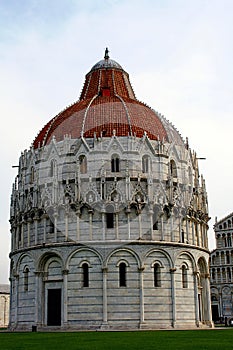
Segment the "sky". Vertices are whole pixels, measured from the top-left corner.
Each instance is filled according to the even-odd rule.
[[[207,158],[199,162],[200,170],[206,181],[211,219],[209,223],[209,247],[214,250],[215,244],[213,227],[216,216],[219,220],[232,212],[233,183],[232,185],[233,163],[231,140],[233,136],[233,20],[233,0],[227,0],[101,0],[0,0],[0,97],[1,119],[0,138],[1,142],[0,153],[1,170],[0,175],[0,233],[1,237],[0,252],[0,283],[8,283],[10,242],[9,210],[12,185],[18,170],[12,165],[18,165],[18,159],[23,149],[29,149],[36,135],[47,122],[67,106],[79,99],[85,76],[94,64],[103,58],[105,47],[109,48],[111,58],[117,61],[129,74],[136,97],[163,115],[175,125],[184,139],[188,136],[190,148],[197,152],[197,156]]]

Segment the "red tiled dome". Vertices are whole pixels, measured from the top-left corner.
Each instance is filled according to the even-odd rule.
[[[113,133],[117,136],[122,136],[135,135],[138,137],[142,137],[146,131],[149,138],[154,140],[163,139],[169,142],[175,141],[175,143],[184,144],[179,134],[170,123],[147,106],[137,100],[129,80],[129,76],[118,63],[113,60],[109,59],[107,48],[105,54],[105,58],[93,66],[91,70],[86,76],[85,82],[80,96],[80,100],[60,113],[46,124],[35,139],[33,145],[36,148],[49,144],[53,136],[58,141],[63,140],[65,135],[69,135],[73,138],[81,138],[79,137],[92,138],[95,136],[111,137]]]

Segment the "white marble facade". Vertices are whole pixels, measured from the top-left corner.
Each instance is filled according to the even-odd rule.
[[[216,243],[216,248],[211,252],[210,261],[210,272],[212,313],[213,319],[216,323],[224,323],[227,325],[233,325],[233,247],[233,213],[232,213],[220,220],[216,220],[214,227]]]
[[[0,287],[0,328],[7,328],[9,323],[9,319],[10,293],[10,286],[5,284],[1,284]]]
[[[151,140],[146,133],[141,138],[134,135],[118,136],[113,129],[112,137],[74,138],[66,134],[60,142],[53,137],[50,143],[38,148],[32,147],[20,155],[18,175],[13,186],[11,207],[11,295],[10,330],[29,329],[35,326],[39,329],[131,329],[182,328],[212,326],[208,264],[209,257],[207,233],[209,219],[205,181],[199,176],[197,155],[190,150],[187,142],[180,143],[163,140]],[[163,125],[170,125],[161,115]]]

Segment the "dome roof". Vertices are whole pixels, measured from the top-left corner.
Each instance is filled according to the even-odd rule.
[[[61,112],[47,123],[40,132],[34,141],[33,146],[36,148],[49,144],[53,137],[58,141],[63,140],[65,135],[69,135],[73,138],[78,138],[83,137],[87,138],[100,137],[110,137],[114,134],[117,136],[134,136],[141,137],[146,133],[149,138],[153,140],[163,140],[179,144],[183,144],[183,140],[175,128],[166,120],[146,105],[136,99],[135,95],[130,82],[128,74],[123,69],[120,64],[109,58],[108,49],[106,49],[104,59],[95,64],[86,76],[83,88],[80,96],[80,100],[75,103]]]
[[[107,68],[115,68],[123,70],[121,69],[123,69],[120,64],[115,61],[111,59],[103,59],[105,60],[101,60],[92,67],[91,71],[96,70],[94,69]]]
[[[92,71],[96,69],[97,69],[106,68],[104,69],[111,68],[122,69],[121,65],[119,64],[115,61],[109,58],[109,53],[108,48],[106,48],[105,53],[104,59],[100,61],[93,66],[91,70]]]

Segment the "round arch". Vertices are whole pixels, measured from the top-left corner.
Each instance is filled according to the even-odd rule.
[[[119,252],[123,251],[127,252],[133,256],[137,262],[138,266],[138,268],[141,268],[142,266],[141,260],[140,259],[136,252],[135,252],[132,250],[128,248],[118,248],[116,249],[109,254],[104,262],[104,267],[107,268],[110,258],[115,254]]]
[[[62,256],[56,251],[48,251],[50,252],[46,252],[41,256],[39,258],[37,263],[37,267],[36,265],[38,271],[42,271],[44,270],[47,263],[51,258],[55,258],[60,260],[62,269],[64,269],[64,262]]]
[[[145,254],[144,255],[142,258],[142,265],[143,267],[147,257],[149,257],[149,255],[155,252],[158,252],[163,254],[167,259],[169,263],[169,268],[173,268],[174,266],[172,259],[168,252],[163,249],[153,248],[151,249]]]
[[[15,268],[16,274],[19,274],[19,268],[22,260],[26,257],[28,257],[33,261],[34,267],[35,269],[35,263],[34,259],[30,253],[24,253],[18,258],[17,262],[13,262],[15,263]]]
[[[199,257],[199,258],[197,262],[198,271],[202,274],[209,274],[208,265],[208,263],[207,263],[205,258],[203,256]]]
[[[68,257],[65,262],[65,269],[67,269],[68,271],[69,267],[71,258],[77,253],[81,252],[82,251],[87,251],[91,252],[96,255],[99,258],[100,262],[100,263],[103,267],[103,260],[102,256],[98,251],[93,248],[85,247],[86,246],[79,248],[73,251]]]
[[[189,252],[185,250],[183,250],[179,252],[175,255],[174,262],[174,266],[176,266],[178,260],[182,255],[186,255],[191,261],[193,271],[196,271],[197,267],[197,266],[194,256]]]

